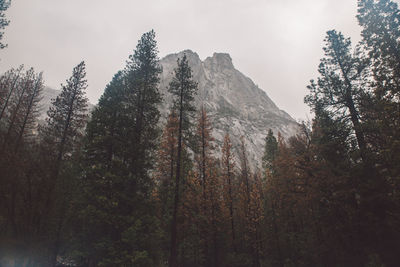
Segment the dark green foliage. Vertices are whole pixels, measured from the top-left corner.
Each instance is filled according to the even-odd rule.
[[[270,128],[267,135],[265,139],[265,145],[264,154],[262,160],[263,166],[266,170],[267,169],[271,170],[272,165],[274,160],[276,157],[278,150],[278,143],[276,139],[273,134],[272,130]]]
[[[327,32],[327,37],[324,39],[326,44],[324,48],[325,56],[321,61],[318,70],[320,74],[316,84],[312,79],[311,84],[308,88],[310,90],[310,94],[306,96],[305,101],[315,112],[318,109],[330,112],[335,118],[352,125],[356,141],[360,151],[361,158],[365,161],[366,153],[366,144],[359,113],[360,99],[362,95],[362,74],[366,66],[366,62],[360,58],[360,53],[358,48],[352,56],[351,52],[351,44],[350,39],[346,39],[342,34],[333,30]]]
[[[391,164],[399,161],[400,151],[400,132],[398,131],[400,124],[400,97],[399,93],[400,89],[400,16],[397,4],[391,1],[358,1],[359,13],[357,17],[361,26],[363,27],[362,35],[364,40],[365,49],[368,53],[371,60],[371,69],[373,76],[369,81],[369,90],[363,100],[363,107],[361,111],[366,120],[365,126],[367,138],[375,161],[379,167],[380,171],[391,177],[400,176],[400,168],[397,168],[398,164]]]
[[[47,124],[42,130],[42,135],[44,142],[54,149],[54,156],[59,163],[72,152],[76,149],[76,140],[82,137],[83,131],[82,131],[87,119],[87,112],[88,100],[85,95],[85,90],[87,86],[86,75],[85,64],[82,60],[73,70],[73,74],[62,87],[61,93],[53,100],[52,104],[47,113],[48,117],[46,120]]]
[[[363,27],[362,34],[363,40],[370,58],[372,62],[371,66],[374,76],[374,90],[378,98],[387,98],[399,101],[400,81],[400,44],[399,40],[400,34],[400,15],[397,3],[389,0],[358,0],[358,13],[357,17],[360,25]]]
[[[197,82],[193,81],[192,72],[186,55],[184,55],[182,59],[178,59],[177,63],[178,67],[174,71],[174,76],[171,81],[169,85],[168,90],[174,97],[174,103],[173,101],[174,108],[182,118],[182,132],[184,136],[184,142],[189,142],[191,134],[193,135],[191,131],[195,112],[196,110],[194,106],[194,97],[197,93],[198,86]]]
[[[160,133],[159,129],[156,127],[160,114],[157,105],[162,101],[158,91],[159,75],[162,71],[158,61],[158,52],[155,39],[155,32],[151,31],[144,34],[139,42],[133,55],[130,56],[124,71],[126,88],[127,93],[123,102],[124,108],[123,113],[126,117],[126,123],[132,128],[126,131],[128,144],[126,144],[127,148],[127,156],[132,172],[136,172],[138,176],[146,176],[148,170],[152,167],[154,158],[152,154],[156,148],[156,140]]]
[[[81,224],[83,228],[82,235],[78,241],[78,251],[82,261],[101,266],[154,266],[159,260],[155,248],[159,239],[158,226],[150,196],[153,189],[153,183],[149,173],[153,168],[154,157],[159,131],[157,124],[159,117],[158,105],[161,99],[157,88],[161,69],[158,63],[157,50],[154,31],[150,31],[142,36],[124,71],[118,72],[107,87],[98,104],[87,127],[83,158],[84,162],[83,166],[84,170],[82,180],[83,197],[77,205],[80,209]]]
[[[63,241],[65,224],[71,211],[70,207],[72,199],[71,194],[73,194],[76,183],[76,156],[79,152],[83,135],[83,130],[87,120],[87,114],[88,100],[85,95],[85,90],[87,87],[85,63],[82,61],[73,69],[72,76],[67,80],[65,85],[61,85],[61,92],[53,101],[47,113],[46,124],[40,131],[40,135],[42,139],[40,148],[41,158],[41,164],[43,164],[43,177],[45,185],[43,189],[44,198],[42,207],[43,217],[42,234],[47,236],[47,242],[46,246],[48,250],[47,254],[49,265],[54,266],[57,262],[57,258],[64,243]]]

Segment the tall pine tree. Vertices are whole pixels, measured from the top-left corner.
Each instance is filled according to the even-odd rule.
[[[169,267],[178,267],[178,252],[177,248],[178,244],[177,235],[178,223],[177,219],[180,202],[180,187],[182,171],[182,151],[183,143],[188,141],[191,123],[191,118],[196,108],[193,106],[194,96],[197,90],[197,83],[192,78],[192,71],[189,65],[186,55],[184,55],[182,59],[178,59],[177,63],[178,65],[174,72],[175,75],[169,85],[168,91],[174,96],[174,106],[177,111],[178,119],[179,117],[178,134],[178,138],[177,157],[175,177],[175,183],[174,202],[171,227],[171,239],[170,252]]]
[[[84,150],[84,158],[83,197],[78,206],[82,207],[81,218],[83,222],[82,234],[77,250],[85,254],[85,261],[95,264],[116,265],[154,266],[159,260],[155,247],[159,246],[157,232],[158,227],[151,196],[153,189],[153,180],[150,176],[150,171],[153,170],[159,132],[157,124],[160,115],[158,108],[161,98],[158,90],[159,76],[161,68],[158,62],[158,53],[154,30],[142,35],[134,52],[130,57],[124,70],[116,74],[100,99],[99,104],[92,114],[92,118],[87,127]]]

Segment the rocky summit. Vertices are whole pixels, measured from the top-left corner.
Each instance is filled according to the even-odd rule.
[[[175,54],[170,54],[160,60],[163,69],[160,86],[160,90],[164,98],[164,102],[161,108],[164,118],[167,116],[169,108],[172,102],[172,96],[167,92],[168,85],[172,78],[174,69],[177,65],[177,59],[186,55],[193,72],[193,79],[198,82],[198,93],[195,99],[197,107],[204,105],[212,122],[213,128],[213,135],[217,144],[218,156],[222,146],[225,133],[229,133],[234,146],[238,148],[241,136],[245,137],[249,160],[252,166],[256,166],[255,162],[260,162],[263,154],[266,134],[270,128],[276,135],[279,131],[285,139],[297,133],[299,127],[295,120],[288,115],[285,111],[279,109],[263,90],[262,90],[249,78],[236,69],[233,64],[230,55],[225,53],[214,53],[212,57],[208,57],[203,61],[199,58],[198,54],[190,50],[186,50]]]

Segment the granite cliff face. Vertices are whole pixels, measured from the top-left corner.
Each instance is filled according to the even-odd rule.
[[[219,148],[222,146],[223,140],[225,133],[229,133],[234,146],[237,147],[241,136],[245,136],[250,161],[252,166],[256,166],[255,162],[260,162],[264,149],[265,137],[269,129],[272,129],[275,134],[280,133],[287,138],[295,134],[298,130],[298,124],[285,112],[279,109],[267,95],[264,91],[257,87],[250,79],[234,68],[230,55],[223,53],[216,53],[202,61],[196,53],[189,50],[186,50],[176,54],[171,54],[160,60],[163,69],[160,86],[160,91],[164,97],[164,102],[161,108],[162,113],[164,117],[168,114],[168,110],[172,102],[171,96],[167,90],[168,85],[173,75],[173,69],[176,68],[178,58],[182,58],[185,53],[193,72],[193,79],[198,82],[198,93],[195,99],[197,107],[204,105],[211,119],[213,127],[213,135]]]

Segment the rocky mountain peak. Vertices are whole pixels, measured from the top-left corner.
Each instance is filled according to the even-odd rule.
[[[193,79],[198,82],[198,93],[195,99],[196,105],[198,108],[202,105],[206,108],[213,125],[213,135],[219,148],[222,147],[223,139],[225,134],[229,133],[234,146],[239,146],[241,136],[245,137],[249,154],[249,160],[254,164],[260,161],[263,154],[265,138],[269,129],[273,130],[276,135],[279,131],[286,138],[296,134],[298,130],[298,124],[285,112],[279,109],[263,90],[262,90],[248,77],[243,74],[234,67],[231,56],[226,53],[214,53],[212,57],[208,57],[203,61],[199,58],[198,54],[190,50],[185,50],[178,53],[169,55],[160,60],[163,70],[161,77],[160,90],[164,98],[164,102],[161,108],[165,120],[172,102],[172,98],[167,89],[173,75],[173,69],[176,68],[177,59],[186,55],[193,72]],[[218,158],[221,151],[217,151]]]
[[[234,65],[233,65],[231,56],[227,53],[214,53],[212,57],[209,57],[204,60],[204,64],[205,64],[211,67],[216,67],[221,69],[234,69]]]

